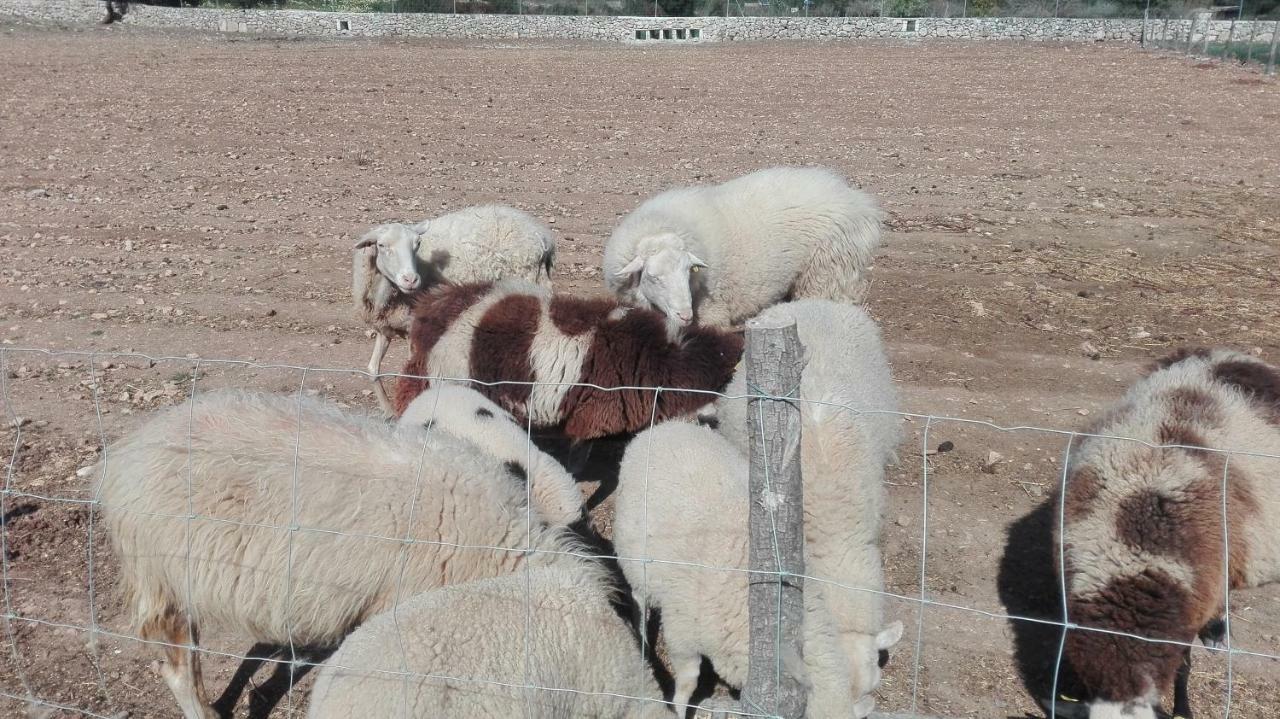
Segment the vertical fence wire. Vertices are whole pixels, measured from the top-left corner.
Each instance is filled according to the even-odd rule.
[[[918,712],[920,680],[920,671],[922,663],[924,624],[924,610],[927,600],[927,557],[928,535],[928,515],[929,437],[934,417],[930,416],[925,421],[922,440],[922,506],[919,603],[917,611],[915,654],[913,660],[911,712]]]
[[[1225,705],[1223,719],[1230,719],[1233,699],[1234,672],[1231,633],[1231,584],[1229,511],[1228,506],[1230,487],[1230,466],[1231,454],[1226,452],[1223,456],[1223,472],[1221,490],[1221,499],[1223,538],[1223,582],[1225,642],[1227,666],[1226,673]]]
[[[28,699],[34,699],[36,695],[25,668],[13,623],[15,615],[12,600],[8,539],[9,509],[7,500],[12,491],[17,459],[21,447],[22,421],[13,406],[8,378],[8,352],[0,347],[0,388],[6,409],[5,420],[13,427],[14,437],[4,483],[4,489],[0,493],[0,591],[3,591],[5,628],[14,669]]]
[[[89,627],[89,637],[87,642],[90,652],[90,661],[93,667],[100,691],[110,707],[112,703],[111,696],[102,667],[99,645],[97,613],[95,565],[95,516],[97,512],[96,495],[86,511],[87,531],[87,549],[86,553],[87,569],[87,596]],[[102,417],[101,398],[101,388],[95,370],[96,357],[92,354],[88,363],[96,425],[100,445],[103,449],[100,460],[105,471],[106,468],[106,436]]]
[[[1049,719],[1056,719],[1059,693],[1059,683],[1065,650],[1067,635],[1071,625],[1069,614],[1068,587],[1066,578],[1065,533],[1065,509],[1071,454],[1076,435],[1073,433],[1068,437],[1062,460],[1058,505],[1056,509],[1058,578],[1061,604],[1061,635],[1055,659],[1049,701]]]

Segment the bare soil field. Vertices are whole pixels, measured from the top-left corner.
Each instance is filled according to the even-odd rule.
[[[56,28],[0,22],[0,377],[3,383],[4,552],[6,633],[0,641],[0,716],[101,716],[177,716],[177,709],[121,613],[110,554],[76,470],[151,410],[183,400],[193,387],[238,386],[319,393],[362,411],[377,411],[361,369],[372,347],[349,302],[350,246],[368,225],[392,219],[419,219],[472,203],[506,201],[551,222],[561,241],[555,280],[562,291],[601,293],[601,245],[619,216],[669,185],[722,180],[772,164],[829,164],[881,199],[891,216],[868,307],[883,326],[910,420],[901,463],[891,470],[886,557],[890,592],[906,597],[889,609],[909,627],[886,669],[880,709],[974,718],[1039,716],[1032,692],[1046,692],[1060,633],[1006,616],[1057,617],[1046,499],[1059,477],[1067,435],[1029,430],[1006,431],[942,418],[1071,431],[1118,397],[1148,361],[1184,344],[1226,344],[1280,362],[1280,84],[1249,71],[1111,44],[785,43],[652,48],[541,42],[299,41],[101,28]],[[1272,660],[1242,654],[1228,661],[1197,648],[1192,683],[1197,717],[1250,717],[1280,717],[1280,667]],[[213,635],[205,678],[235,716],[301,716],[307,682],[273,705],[268,672],[238,660],[248,647]],[[1268,586],[1232,595],[1234,646],[1260,654],[1280,654],[1280,591]],[[584,476],[599,528],[610,531],[607,482]],[[406,356],[399,344],[384,367],[393,372]],[[119,351],[169,358],[154,363]],[[96,354],[41,354],[28,348]]]

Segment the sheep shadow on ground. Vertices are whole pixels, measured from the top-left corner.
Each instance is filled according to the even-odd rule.
[[[1038,700],[1053,696],[1053,683],[1063,631],[1060,625],[1041,622],[1063,622],[1062,598],[1055,566],[1055,549],[1053,526],[1057,519],[1057,503],[1051,499],[1009,526],[1006,546],[998,569],[997,586],[1000,599],[1011,618],[1009,622],[1014,638],[1014,661],[1021,680],[1032,697]],[[1079,683],[1064,658],[1058,676],[1058,692],[1078,697],[1084,694]]]
[[[256,672],[266,663],[274,665],[268,680],[250,689],[248,718],[253,719],[267,719],[278,704],[307,673],[326,660],[338,648],[296,648],[294,653],[297,663],[291,663],[289,659],[291,652],[288,646],[259,643],[251,647],[219,698],[211,706],[219,716],[228,719],[234,716],[234,710]]]

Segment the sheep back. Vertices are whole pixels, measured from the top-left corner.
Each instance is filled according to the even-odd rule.
[[[125,594],[137,625],[177,607],[199,625],[208,621],[259,641],[330,646],[359,621],[417,590],[510,572],[521,564],[521,553],[500,547],[564,549],[572,541],[527,514],[523,491],[508,480],[500,463],[443,434],[421,434],[409,441],[383,422],[352,416],[316,399],[217,390],[160,413],[107,449],[97,493],[120,569]]]
[[[1063,540],[1068,617],[1082,626],[1190,643],[1204,625],[1224,612],[1224,583],[1238,589],[1280,579],[1280,533],[1273,519],[1280,510],[1280,493],[1273,479],[1280,471],[1280,459],[1205,451],[1203,447],[1280,455],[1280,371],[1248,355],[1221,349],[1182,351],[1160,361],[1087,431],[1091,436],[1076,439],[1070,453],[1065,490],[1054,494],[1063,511],[1063,534],[1054,527],[1055,547]],[[1067,635],[1065,654],[1095,700],[1111,702],[1148,701],[1170,687],[1185,648],[1176,644],[1148,642],[1114,634],[1076,630]],[[1223,483],[1226,489],[1226,556],[1224,563]]]
[[[641,245],[656,234],[672,233],[691,251],[709,263],[693,286],[696,318],[700,324],[737,325],[764,309],[789,297],[813,297],[853,303],[864,301],[874,251],[881,243],[883,213],[872,196],[851,187],[836,172],[820,167],[769,167],[717,185],[675,188],[650,198],[622,220],[606,244],[603,265],[606,286],[625,301],[640,305],[630,278],[616,276],[628,261],[647,250]]]
[[[311,719],[347,719],[354,716],[455,717],[632,718],[671,719],[632,632],[610,605],[602,576],[585,564],[572,570],[540,570],[433,590],[404,602],[395,613],[376,616],[349,637],[318,673],[307,716]]]
[[[500,283],[443,287],[423,294],[413,308],[414,320],[410,334],[411,356],[396,387],[396,410],[398,414],[429,385],[426,377],[478,381],[477,389],[515,416],[518,422],[530,421],[538,429],[561,427],[567,436],[580,440],[639,430],[651,421],[691,413],[713,401],[712,393],[725,387],[742,352],[742,336],[713,328],[689,327],[670,335],[665,317],[654,311],[621,308],[615,300],[577,298],[554,294],[524,281],[505,280]],[[659,387],[655,417],[655,391],[644,387]]]
[[[550,287],[550,274],[554,263],[556,245],[554,236],[547,227],[527,213],[509,206],[489,204],[464,208],[417,224],[412,227],[422,236],[418,251],[419,261],[432,269],[432,274],[454,284],[494,281],[504,278],[518,278]]]

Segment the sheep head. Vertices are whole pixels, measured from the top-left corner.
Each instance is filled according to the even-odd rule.
[[[395,285],[401,292],[408,293],[413,292],[421,286],[422,278],[417,269],[417,253],[422,237],[410,226],[399,223],[388,223],[375,227],[368,232],[355,244],[355,249],[363,249],[376,255],[376,266],[379,272]]]
[[[636,294],[646,308],[657,309],[679,326],[687,326],[694,321],[693,287],[702,269],[708,267],[707,263],[685,248],[683,242],[676,235],[668,233],[650,238],[640,244],[641,252],[614,274],[619,278],[627,279],[636,284]]]

